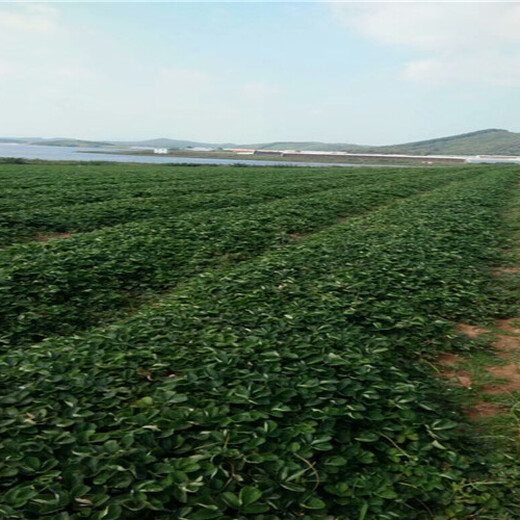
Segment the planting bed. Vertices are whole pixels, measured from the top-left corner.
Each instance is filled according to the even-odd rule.
[[[1,252],[0,308],[4,320],[0,370],[0,516],[16,519],[253,519],[257,520],[513,518],[520,502],[516,461],[502,463],[499,476],[488,451],[475,440],[474,429],[457,399],[457,392],[436,375],[432,363],[442,352],[457,347],[456,323],[503,316],[512,308],[511,298],[494,284],[492,272],[509,237],[502,213],[518,183],[518,167],[477,167],[392,171],[237,168],[132,168],[125,177],[125,166],[11,166],[0,173],[12,186],[3,203],[11,209],[54,195],[72,212],[83,192],[98,195],[80,204],[93,209],[118,198],[109,195],[132,189],[183,193],[185,205],[159,205],[138,220],[122,211],[115,226],[81,212],[96,227],[53,228],[53,206],[47,205],[45,226],[28,225],[19,236],[5,228],[11,244]],[[27,229],[41,233],[73,232],[71,237],[29,242]],[[223,208],[196,206],[202,192],[208,201],[224,201]],[[74,187],[74,196],[66,202],[64,186]]]

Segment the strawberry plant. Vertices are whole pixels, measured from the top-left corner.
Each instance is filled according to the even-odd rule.
[[[123,308],[136,303],[142,292],[148,298],[155,292],[169,289],[205,270],[225,266],[252,258],[273,247],[295,242],[295,238],[329,225],[342,218],[358,215],[396,200],[412,196],[442,185],[468,178],[468,169],[461,172],[452,171],[431,177],[417,177],[416,171],[402,176],[391,176],[391,181],[346,188],[322,191],[308,195],[289,197],[274,202],[188,213],[175,218],[164,217],[111,227],[59,241],[19,245],[6,249],[0,257],[0,267],[3,273],[0,289],[0,313],[5,325],[0,337],[1,342],[11,344],[40,340],[53,334],[69,334],[110,318],[111,314],[117,315]]]
[[[455,320],[476,320],[506,311],[510,302],[492,289],[490,270],[507,238],[500,212],[519,180],[515,168],[468,169],[473,174],[443,186],[426,183],[410,197],[388,197],[389,191],[363,191],[356,194],[364,213],[338,223],[336,212],[349,193],[302,202],[316,218],[316,234],[264,248],[223,270],[208,261],[207,266],[161,299],[158,306],[147,306],[125,321],[66,337],[6,349],[0,356],[0,513],[7,518],[232,520],[349,519],[506,518],[520,506],[516,462],[509,461],[509,481],[491,476],[487,454],[468,440],[472,429],[447,388],[426,361],[451,344]],[[218,226],[206,238],[224,229],[231,244],[234,226],[244,232],[234,210],[200,215]],[[275,214],[271,207],[260,207],[265,216],[251,213],[247,221],[267,230]],[[245,246],[246,251],[264,236],[255,231]],[[290,219],[296,208],[288,205],[283,218]],[[335,213],[332,220],[319,209],[325,207]],[[311,220],[283,220],[296,226]],[[195,213],[189,219],[202,229]],[[200,255],[201,244],[192,250]]]

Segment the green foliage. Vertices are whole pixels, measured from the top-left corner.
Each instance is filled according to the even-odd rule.
[[[380,191],[359,191],[351,202],[369,213],[337,223],[344,191],[335,199],[325,192],[305,201],[317,220],[314,229],[334,224],[303,240],[290,240],[291,247],[272,247],[271,238],[239,264],[214,271],[212,262],[162,300],[160,307],[148,307],[124,322],[70,337],[52,338],[40,343],[7,349],[0,357],[0,515],[15,519],[252,519],[256,520],[337,519],[507,518],[507,507],[519,507],[518,481],[498,481],[488,474],[488,460],[467,441],[468,425],[446,389],[423,360],[446,346],[453,335],[452,320],[478,318],[502,311],[504,303],[490,288],[487,267],[495,260],[503,239],[499,214],[518,178],[515,169],[487,168],[443,187],[439,179],[417,178],[418,185],[399,185],[403,198],[408,188],[417,195],[397,202],[384,185]],[[271,207],[262,206],[263,218],[248,207],[254,231],[242,247],[247,251],[263,240],[263,231],[275,217]],[[210,216],[216,227],[204,237],[233,234],[234,225],[244,234],[234,209],[221,218]],[[301,233],[312,226],[312,220],[291,220],[295,207],[287,201],[284,224],[305,226],[281,230]],[[202,256],[204,240],[198,242],[194,233],[179,250],[190,249]],[[192,216],[184,222],[196,222],[194,229],[204,230],[203,221]],[[232,237],[222,244],[224,252],[235,242]],[[21,246],[20,257],[32,249]],[[332,208],[333,219],[322,208]],[[63,269],[65,278],[74,269]]]
[[[339,219],[360,214],[398,199],[409,197],[433,188],[475,176],[475,171],[464,169],[442,171],[423,177],[412,170],[382,178],[381,173],[361,178],[356,175],[294,182],[294,170],[289,172],[292,183],[269,187],[270,193],[277,192],[282,199],[272,202],[188,213],[174,217],[162,217],[106,228],[64,240],[19,245],[6,249],[0,257],[0,317],[4,324],[0,337],[0,343],[15,344],[40,340],[52,334],[69,334],[117,314],[122,308],[136,303],[137,297],[145,291],[148,298],[155,292],[169,289],[205,270],[250,259],[270,248],[295,242],[294,234],[305,234],[333,224]],[[79,215],[88,223],[99,223],[99,204],[87,204],[88,211]],[[232,193],[220,193],[202,196],[206,200],[235,203]],[[337,187],[308,194],[304,193],[333,184]],[[198,204],[200,197],[191,195],[191,204]],[[158,211],[165,211],[164,207],[158,206]]]
[[[28,162],[26,159],[14,157],[0,157],[0,164],[27,164]]]
[[[37,233],[74,233],[94,230],[103,227],[151,218],[175,216],[188,212],[218,208],[235,207],[268,202],[289,197],[301,196],[327,190],[372,185],[403,177],[417,176],[418,170],[412,174],[407,170],[396,170],[384,173],[364,170],[346,173],[344,169],[318,171],[307,168],[246,168],[242,166],[228,167],[195,168],[166,166],[149,170],[142,167],[124,167],[111,165],[101,167],[83,166],[29,165],[23,168],[4,167],[0,172],[3,188],[0,200],[0,243],[6,245],[34,238]],[[467,167],[457,170],[469,175]],[[441,171],[433,171],[432,175],[443,175]]]

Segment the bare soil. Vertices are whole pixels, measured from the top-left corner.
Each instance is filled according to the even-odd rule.
[[[485,394],[500,395],[512,392],[520,392],[520,318],[513,318],[505,320],[496,320],[495,325],[499,331],[495,340],[492,345],[496,350],[496,354],[507,361],[506,365],[482,367],[494,377],[505,381],[485,385],[482,390]],[[471,374],[467,371],[460,368],[461,363],[465,360],[462,356],[452,353],[445,353],[438,359],[443,368],[440,375],[452,384],[470,389],[473,385]],[[471,419],[478,419],[482,417],[489,417],[505,413],[505,409],[499,405],[485,401],[480,401],[465,410]],[[457,327],[459,332],[472,338],[491,333],[488,329],[478,326],[467,324],[461,324]]]
[[[67,233],[51,233],[47,234],[39,234],[35,237],[37,241],[43,241],[41,242],[57,239],[62,239],[71,238],[73,234]]]
[[[515,266],[517,267],[510,267],[498,268],[493,271],[494,276],[495,275],[499,275],[511,273],[516,273],[520,272],[520,266]]]
[[[473,420],[477,420],[484,417],[492,417],[503,414],[505,411],[503,408],[496,404],[488,402],[482,401],[472,406],[472,407],[465,410],[468,416]]]
[[[490,332],[489,330],[482,327],[468,324],[461,323],[457,328],[458,332],[465,334],[472,338],[475,338],[483,334],[486,334]]]

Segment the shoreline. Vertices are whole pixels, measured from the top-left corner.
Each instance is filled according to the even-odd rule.
[[[228,152],[200,152],[196,151],[192,152],[186,150],[164,154],[158,154],[146,151],[114,151],[100,150],[98,151],[79,151],[79,153],[121,155],[128,156],[174,158],[218,159],[239,161],[243,162],[252,161],[262,161],[286,163],[287,162],[292,163],[296,162],[303,163],[318,163],[336,165],[343,165],[347,162],[356,165],[381,165],[410,166],[410,165],[426,167],[440,165],[457,165],[468,164],[462,160],[438,159],[434,161],[428,160],[420,160],[415,158],[391,157],[386,158],[378,157],[371,158],[369,157],[365,158],[345,156],[316,156],[307,154],[286,156],[265,153],[257,154],[239,154]]]

